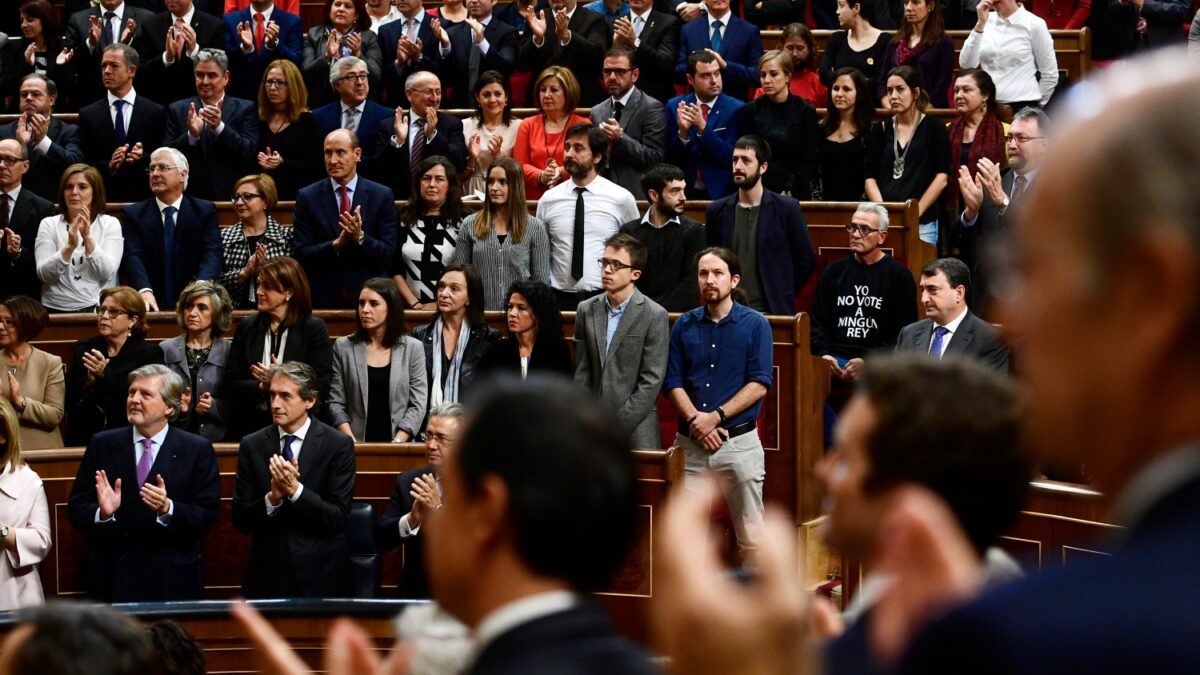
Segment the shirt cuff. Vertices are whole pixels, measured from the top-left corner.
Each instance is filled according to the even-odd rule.
[[[447,57],[451,53],[451,49],[452,45],[446,45],[444,46],[439,43],[439,52],[442,57]]]
[[[99,506],[96,510],[94,521],[96,523],[110,523],[115,522],[115,513],[106,519],[101,519],[101,512]]]
[[[409,521],[409,514],[406,514],[400,518],[398,525],[399,535],[402,539],[410,537],[419,533],[420,527],[412,528]]]
[[[43,137],[41,141],[34,147],[34,151],[43,155],[47,154],[53,143],[48,135]]]
[[[568,38],[564,41],[560,41],[560,45],[561,47],[565,47],[570,44],[572,37],[573,39],[573,32],[569,32]]]
[[[544,35],[542,39],[539,43],[539,41],[536,37],[532,38],[532,41],[535,46],[536,47],[540,49],[544,44],[545,40],[544,41],[545,36]]]
[[[295,503],[300,497],[304,489],[304,485],[301,483],[299,483],[297,489],[288,499],[290,502]]]
[[[978,218],[978,213],[973,217],[968,220],[965,216],[965,210],[961,218],[964,228],[970,228],[974,227],[977,222]]]
[[[196,46],[189,52],[185,55],[190,59],[194,60],[200,50],[200,46],[198,40]]]
[[[273,505],[271,502],[269,493],[264,496],[264,503],[266,507],[266,512],[268,516],[273,516],[278,509],[282,506],[282,500],[279,505]]]
[[[490,42],[485,38],[477,45],[480,50],[482,54],[486,55],[490,48]]]
[[[168,513],[161,515],[156,518],[156,522],[163,527],[169,526],[172,516],[173,516],[174,504],[173,500],[168,500]]]
[[[213,134],[218,137],[224,131],[226,126],[223,120],[214,130],[213,128]]]

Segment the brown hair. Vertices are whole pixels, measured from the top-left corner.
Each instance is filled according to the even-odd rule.
[[[356,18],[354,24],[354,28],[361,32],[369,29],[371,24],[369,16],[366,9],[365,0],[351,0],[356,13]],[[335,0],[326,0],[322,14],[325,18],[324,20],[328,25],[332,25],[330,21],[332,5]]]
[[[270,176],[266,174],[250,174],[239,179],[234,185],[234,190],[236,193],[238,187],[245,184],[250,183],[254,184],[261,194],[264,200],[266,207],[266,212],[270,212],[278,204],[278,192],[274,179]]]
[[[487,182],[493,169],[500,168],[504,171],[508,182],[509,194],[508,207],[509,211],[507,227],[513,243],[519,243],[523,240],[529,217],[525,201],[525,194],[523,170],[520,164],[510,157],[502,157],[495,159],[484,174],[484,190],[485,196],[482,207],[476,217],[473,230],[476,237],[480,239],[485,238],[495,227],[495,222],[498,217],[487,195]]]
[[[920,44],[929,47],[936,45],[945,37],[944,21],[941,11],[940,1],[936,0],[924,0],[929,10],[921,35]],[[915,31],[913,24],[904,19],[901,23],[891,42],[897,44],[909,42]]]
[[[271,69],[277,68],[283,71],[284,76],[288,89],[288,110],[290,122],[296,122],[304,112],[308,110],[307,103],[308,93],[303,77],[296,65],[287,59],[277,59],[269,64],[264,73],[258,94],[258,115],[260,120],[264,122],[268,121],[272,112],[272,107],[267,97],[266,86],[267,75]]]
[[[761,72],[765,65],[771,62],[777,62],[788,78],[791,78],[794,72],[794,63],[790,55],[785,51],[781,49],[774,49],[764,52],[758,61],[756,69]]]
[[[131,319],[136,319],[135,323],[131,326],[130,331],[131,336],[142,337],[146,335],[148,328],[146,324],[146,304],[140,293],[136,290],[127,286],[117,286],[104,289],[100,292],[98,305],[102,304],[107,298],[112,297],[117,304],[128,314]]]
[[[66,216],[67,212],[65,193],[69,179],[76,174],[82,174],[92,189],[93,194],[89,209],[93,223],[101,215],[105,214],[106,206],[106,195],[103,178],[99,171],[94,167],[85,163],[76,163],[69,166],[63,173],[60,179],[58,191],[59,201],[59,213]]]
[[[580,99],[580,87],[577,79],[570,70],[561,66],[554,65],[546,68],[539,74],[534,87],[535,97],[535,105],[541,113],[540,98],[537,93],[544,81],[550,78],[556,78],[562,86],[565,100],[564,111],[567,116],[573,115]]]
[[[296,260],[290,257],[277,257],[267,260],[258,270],[258,284],[269,289],[292,294],[288,302],[288,309],[281,327],[286,328],[295,324],[312,313],[312,303],[310,287],[304,270]]]
[[[784,26],[779,40],[780,50],[789,38],[798,37],[804,42],[808,50],[808,56],[805,62],[793,64],[796,71],[814,70],[817,64],[816,60],[817,54],[814,37],[807,25],[799,22],[794,22]]]
[[[14,295],[6,299],[0,304],[8,308],[12,315],[15,330],[20,341],[28,342],[36,338],[48,324],[49,314],[40,302],[30,297],[22,295]]]
[[[207,280],[197,280],[188,284],[181,293],[176,306],[177,324],[186,330],[186,322],[185,315],[189,307],[197,300],[201,298],[209,298],[211,303],[212,323],[210,330],[212,336],[216,338],[232,327],[232,319],[233,303],[226,289],[218,283]]]

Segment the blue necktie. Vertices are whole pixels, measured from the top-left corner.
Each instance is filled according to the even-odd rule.
[[[293,461],[294,457],[294,454],[291,447],[293,442],[298,439],[296,435],[285,435],[282,454],[285,460],[289,462]]]
[[[722,21],[718,20],[713,22],[713,33],[710,40],[711,48],[715,51],[719,52],[720,50],[722,39],[722,34],[721,30],[723,25]]]
[[[937,360],[940,360],[942,356],[944,337],[949,333],[949,329],[943,326],[938,326],[935,331],[934,338],[929,351],[930,355]]]
[[[177,209],[173,206],[167,206],[164,210],[164,227],[163,242],[164,250],[163,261],[165,298],[160,299],[160,306],[164,308],[169,306],[173,307],[176,297],[176,292],[173,273],[174,244],[176,225],[175,214]]]
[[[123,109],[127,102],[123,100],[119,99],[114,102],[117,108],[115,120],[115,134],[119,145],[125,145],[127,140],[127,135],[125,122],[123,113]]]
[[[115,13],[110,11],[106,11],[103,16],[104,25],[102,33],[102,47],[106,47],[114,43],[116,39],[114,36],[113,21],[116,17]]]

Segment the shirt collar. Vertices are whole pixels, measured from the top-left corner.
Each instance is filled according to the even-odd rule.
[[[605,300],[603,304],[607,310],[610,317],[613,317],[622,315],[633,298],[635,294],[631,293],[627,299],[618,305],[617,309],[613,309],[608,301],[607,294],[605,294]]]
[[[18,467],[11,465],[3,466],[3,470],[0,474],[0,491],[12,499],[18,499],[21,493],[21,489],[25,482],[21,477],[22,467]]]
[[[267,9],[261,12],[264,17],[264,25],[270,22],[273,12],[275,8],[273,2]],[[251,20],[253,21],[254,14],[259,13],[251,5],[250,9],[251,15]]]
[[[172,22],[173,24],[175,19],[182,18],[186,24],[191,25],[192,20],[196,11],[194,4],[189,12],[181,17],[172,15]]]
[[[111,10],[115,15],[117,19],[123,21],[126,7],[126,2],[121,2],[117,7]],[[103,16],[107,11],[102,5],[98,7],[100,17],[103,18]]]
[[[563,590],[546,592],[525,597],[502,606],[494,610],[481,620],[475,631],[475,652],[473,660],[496,638],[516,627],[546,616],[568,610],[580,604],[581,600],[575,593]]]
[[[123,97],[119,98],[112,93],[111,91],[107,92],[108,102],[111,109],[117,100],[123,100],[131,107],[134,105],[136,97],[135,89],[131,88],[127,94]]]
[[[652,206],[647,209],[640,222],[650,225],[652,227],[656,227],[650,220],[649,216],[653,207]],[[681,224],[680,217],[676,214],[671,217],[662,227],[665,227],[672,224]]]
[[[725,15],[718,17],[708,13],[708,25],[710,32],[713,28],[713,23],[719,19],[722,23],[722,27],[726,28],[729,26],[731,11],[727,11]]]
[[[953,335],[957,333],[958,328],[969,312],[969,308],[965,308],[956,318],[945,325],[945,328]]]
[[[167,203],[162,201],[156,197],[155,198],[160,215],[169,205],[175,207],[177,214],[180,210],[183,196],[182,194],[172,203]]]
[[[310,414],[306,419],[304,423],[293,435],[302,443],[306,437],[312,422],[312,418]],[[281,441],[288,433],[283,428],[277,425],[276,427]]]
[[[22,184],[18,183],[17,185],[10,190],[3,193],[9,195],[10,199],[10,208],[15,208],[15,203],[19,197],[20,192],[22,188]]]
[[[1040,171],[1040,167],[1029,171],[1025,173],[1018,173],[1017,176],[1022,176],[1027,180],[1026,186],[1026,190],[1033,181],[1037,175]],[[1014,178],[1014,185],[1015,183],[1015,176]]]
[[[364,113],[367,100],[365,98],[360,104],[352,106],[348,104],[343,101],[339,101],[341,107],[341,111],[343,116],[347,110],[352,108],[358,112],[360,116]]]
[[[644,13],[640,14],[635,13],[631,11],[631,15],[630,17],[631,23],[634,18],[641,17],[646,24],[650,23],[649,22],[649,16],[653,10],[653,5],[650,5]]]
[[[346,184],[346,187],[350,190],[351,196],[355,192],[358,180],[357,172]],[[336,194],[341,185],[339,182],[334,179],[330,178],[333,189]]]
[[[157,433],[153,436],[149,437],[155,447],[161,448],[170,428],[170,424],[167,424]],[[135,427],[133,427],[133,438],[135,445],[141,444],[141,443],[146,437]]]
[[[629,89],[622,98],[614,100],[617,102],[620,102],[623,106],[627,106],[630,99],[636,87],[632,86]]]

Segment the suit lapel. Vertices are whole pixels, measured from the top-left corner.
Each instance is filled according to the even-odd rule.
[[[325,223],[333,223],[333,234],[337,234],[339,219],[339,205],[338,198],[334,191],[329,179],[327,177],[321,179],[321,186],[322,199],[320,200],[326,213]]]
[[[407,373],[402,373],[399,364],[403,363],[402,352],[408,348],[404,340],[400,338],[393,346],[391,352],[391,366],[389,372],[389,392],[396,392],[401,382],[402,375],[407,376]],[[389,405],[389,421],[391,417],[391,410]],[[430,387],[434,386],[431,382]]]
[[[367,399],[368,379],[367,357],[365,350],[365,343],[361,342],[352,342],[352,353],[354,361],[355,372],[357,373],[359,385],[359,390],[358,394],[361,400],[362,410],[367,410],[368,403]]]
[[[602,366],[606,352],[606,309],[604,305],[607,301],[603,293],[598,297],[598,301],[591,305],[587,310],[591,322],[598,363]]]
[[[610,354],[618,347],[622,338],[627,334],[630,327],[637,319],[642,309],[643,297],[635,288],[634,293],[630,298],[628,303],[613,336],[612,343],[609,347]]]
[[[299,468],[301,479],[306,476],[313,465],[319,458],[317,455],[323,433],[323,429],[318,425],[315,418],[311,418],[312,420],[308,434],[303,443],[299,459]]]
[[[168,427],[168,432],[147,476],[147,482],[156,485],[155,475],[160,475],[164,476],[164,483],[168,481],[170,470],[177,456],[177,452],[179,444],[178,433],[174,428]]]
[[[963,354],[967,353],[967,348],[973,340],[974,336],[974,324],[968,310],[957,330],[952,337],[951,341],[943,352],[943,356],[946,354]]]
[[[627,128],[630,120],[635,116],[637,109],[641,102],[642,98],[642,94],[638,89],[634,88],[627,104],[622,112],[622,117],[619,124],[623,131]]]
[[[140,504],[140,498],[136,496],[141,485],[137,485],[136,466],[136,451],[132,426],[129,426],[127,434],[122,435],[119,445],[115,448],[117,475],[107,477],[110,484],[114,484],[117,478],[121,478],[124,486],[133,486],[132,495]]]

